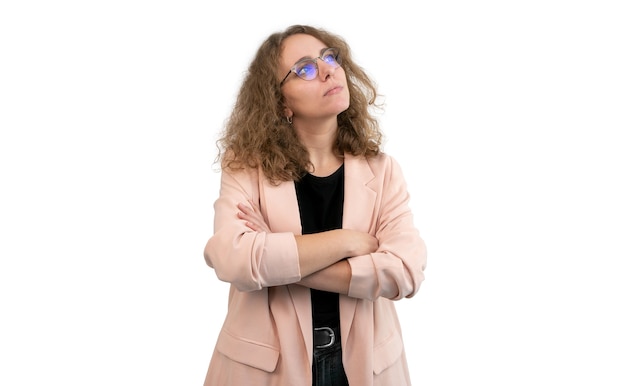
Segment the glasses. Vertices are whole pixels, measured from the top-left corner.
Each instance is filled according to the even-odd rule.
[[[281,87],[292,72],[301,79],[306,80],[312,80],[317,77],[319,70],[316,60],[320,59],[333,68],[338,68],[341,64],[341,59],[339,55],[339,50],[336,48],[327,48],[322,51],[320,56],[316,58],[311,58],[303,59],[295,63],[295,64],[286,75],[280,83],[279,87]]]

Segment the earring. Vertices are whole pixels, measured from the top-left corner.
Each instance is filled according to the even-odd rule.
[[[291,125],[293,121],[292,117],[291,116],[287,116],[286,118],[288,123]]]

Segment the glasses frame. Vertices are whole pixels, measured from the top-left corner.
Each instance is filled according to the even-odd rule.
[[[315,58],[307,58],[297,61],[285,76],[280,83],[278,87],[281,87],[287,79],[292,72],[299,78],[305,80],[312,80],[316,78],[319,73],[319,67],[317,64],[317,60],[319,59],[330,65],[333,65],[323,60],[323,58],[327,51],[331,50],[335,51],[334,59],[337,64],[336,68],[341,66],[340,52],[338,48],[333,47],[329,47],[322,50],[319,56]],[[316,76],[310,79],[301,78],[296,71],[296,68],[301,64],[307,62],[313,62],[317,71]]]

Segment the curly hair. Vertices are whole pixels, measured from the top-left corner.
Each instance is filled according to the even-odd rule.
[[[339,156],[346,154],[369,157],[379,154],[383,137],[378,121],[369,110],[373,107],[381,107],[377,102],[378,94],[374,83],[360,66],[355,64],[352,59],[349,46],[342,37],[312,26],[300,25],[293,25],[281,32],[273,33],[262,43],[250,65],[241,86],[233,109],[217,142],[218,152],[216,160],[224,170],[234,170],[248,167],[261,168],[265,176],[274,183],[282,181],[298,180],[312,167],[307,150],[301,143],[293,129],[284,117],[284,101],[277,72],[283,43],[286,38],[295,34],[307,34],[316,38],[329,47],[337,47],[342,57],[342,67],[345,71],[350,98],[349,108],[338,115],[338,129],[333,151]]]

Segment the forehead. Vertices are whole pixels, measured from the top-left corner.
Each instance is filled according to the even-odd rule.
[[[296,34],[284,39],[281,57],[281,61],[283,66],[289,67],[299,60],[306,57],[313,58],[319,56],[321,51],[326,48],[325,44],[313,36],[304,34]]]

